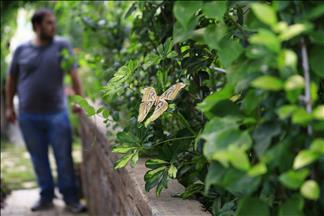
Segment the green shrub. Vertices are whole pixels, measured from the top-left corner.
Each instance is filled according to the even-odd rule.
[[[149,170],[144,177],[147,191],[155,188],[158,196],[171,179],[176,179],[187,188],[180,197],[199,199],[215,215],[318,215],[324,211],[323,160],[324,139],[323,56],[324,9],[322,3],[295,1],[278,1],[261,3],[240,1],[176,1],[160,1],[156,2],[137,2],[130,4],[124,16],[128,23],[118,22],[116,29],[131,29],[117,39],[113,38],[108,42],[116,46],[108,48],[116,51],[113,61],[121,63],[119,69],[112,62],[102,67],[109,72],[108,81],[101,90],[105,106],[96,111],[83,104],[91,114],[103,112],[108,126],[123,128],[116,136],[116,145],[112,150],[122,155],[116,163],[116,168],[122,168],[129,163],[134,166],[141,155],[147,156],[146,165]],[[184,82],[186,86],[161,117],[147,125],[136,121],[141,100],[141,90],[149,86],[154,87],[159,96],[176,82]],[[107,28],[94,26],[95,31],[87,34],[111,35]],[[86,21],[86,26],[97,23],[98,17]],[[111,22],[120,18],[109,17]]]

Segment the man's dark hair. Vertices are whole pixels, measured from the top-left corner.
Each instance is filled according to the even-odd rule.
[[[33,15],[31,19],[32,24],[34,32],[36,29],[36,24],[41,24],[45,16],[49,14],[54,14],[53,11],[47,8],[44,8],[37,10]]]

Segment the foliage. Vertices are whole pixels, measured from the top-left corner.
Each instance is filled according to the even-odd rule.
[[[19,4],[19,2],[12,2],[4,1],[0,3],[1,9],[1,73],[0,77],[1,81],[1,87],[4,83],[5,77],[7,69],[7,66],[5,62],[5,57],[8,55],[9,51],[10,39],[12,35],[15,28],[15,23],[13,17],[15,17],[17,13],[17,4]]]
[[[141,154],[146,156],[146,166],[149,170],[144,177],[147,192],[155,187],[158,196],[171,179],[176,179],[187,188],[180,196],[184,198],[198,198],[214,215],[267,215],[292,213],[298,215],[317,215],[324,209],[320,204],[323,200],[323,186],[320,186],[323,168],[323,98],[318,97],[318,92],[323,89],[323,77],[320,58],[322,43],[318,32],[322,31],[323,12],[316,3],[306,4],[302,2],[247,3],[237,2],[180,2],[134,2],[126,14],[139,13],[134,18],[125,53],[119,58],[128,60],[130,56],[136,56],[137,66],[132,66],[132,61],[121,67],[103,89],[103,94],[108,108],[116,124],[124,130],[118,133],[113,151],[123,155],[116,163],[116,168],[125,167],[129,161],[133,167]],[[160,119],[146,127],[136,122],[141,95],[140,90],[147,86],[153,86],[160,94],[170,86],[179,80],[187,84],[186,90],[175,102]],[[307,111],[305,92],[310,91],[312,111]],[[308,72],[312,80],[305,77]],[[311,72],[306,71],[309,63]],[[304,48],[308,53],[302,54]]]
[[[324,211],[323,175],[324,171],[323,144],[324,118],[323,45],[324,17],[323,5],[315,2],[289,1],[258,2],[238,1],[146,1],[133,2],[110,2],[78,3],[58,2],[54,8],[67,15],[67,7],[72,6],[76,9],[71,17],[83,30],[73,30],[74,34],[79,36],[77,44],[80,48],[79,61],[89,95],[94,99],[100,94],[105,105],[96,110],[83,100],[77,98],[89,115],[102,112],[108,127],[122,129],[116,135],[113,151],[122,155],[114,166],[120,169],[129,163],[134,167],[141,156],[145,156],[147,171],[144,177],[146,191],[156,188],[157,196],[168,186],[168,182],[175,179],[187,188],[180,196],[184,198],[194,198],[200,200],[213,215],[318,215]],[[187,85],[179,97],[171,103],[167,111],[158,119],[146,127],[136,121],[141,100],[141,90],[148,86],[154,87],[159,95],[175,82],[182,82]]]

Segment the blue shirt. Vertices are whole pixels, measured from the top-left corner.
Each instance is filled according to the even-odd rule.
[[[54,39],[48,44],[41,46],[36,46],[29,41],[17,47],[14,52],[12,61],[9,67],[8,73],[15,77],[17,81],[17,92],[19,100],[19,112],[42,113],[60,112],[66,108],[66,97],[64,93],[64,71],[61,65],[63,59],[62,52],[63,49],[67,49],[69,54],[72,56],[74,55],[73,50],[70,44],[66,39],[59,37],[54,37]],[[65,71],[71,71],[72,69],[77,67],[76,62],[73,62],[72,66]]]

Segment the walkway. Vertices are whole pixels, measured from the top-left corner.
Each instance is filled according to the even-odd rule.
[[[8,197],[6,201],[6,205],[4,209],[1,209],[1,216],[70,216],[74,215],[74,214],[67,212],[64,206],[64,202],[60,199],[55,199],[54,202],[55,207],[49,210],[40,211],[36,212],[31,212],[30,209],[31,205],[38,199],[38,189],[30,189],[26,190],[20,190],[12,191],[10,195]],[[88,214],[83,213],[81,214],[76,214],[79,216],[88,216]]]

